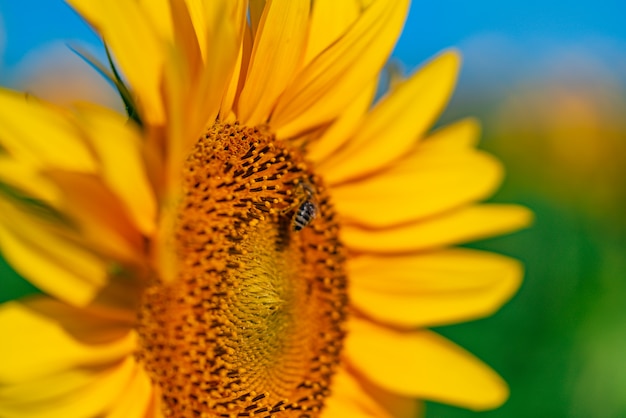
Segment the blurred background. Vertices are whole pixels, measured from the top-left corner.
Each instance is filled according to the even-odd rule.
[[[407,74],[442,49],[454,47],[462,51],[464,65],[456,93],[439,124],[472,115],[483,121],[482,147],[504,160],[508,177],[493,201],[523,203],[536,213],[536,223],[526,231],[470,245],[521,258],[527,269],[524,285],[514,299],[493,317],[436,330],[484,359],[511,384],[510,401],[496,411],[478,413],[428,402],[425,417],[595,417],[626,417],[626,179],[626,2],[620,1],[530,1],[520,2],[441,0],[436,2],[414,0],[405,31],[393,55]],[[60,0],[0,0],[0,84],[60,101],[97,95],[103,103],[122,108],[117,97],[94,72],[84,71],[85,64],[66,48],[66,44],[80,45],[103,59],[98,37]],[[35,290],[15,277],[0,259],[0,275],[9,286],[0,292],[0,301]]]

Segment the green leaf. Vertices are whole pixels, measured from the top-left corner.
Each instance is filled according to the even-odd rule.
[[[0,253],[0,290],[0,303],[2,303],[30,295],[43,294],[40,290],[20,276],[17,272],[15,272],[2,256]]]

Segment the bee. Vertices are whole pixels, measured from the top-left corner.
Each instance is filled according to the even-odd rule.
[[[301,230],[312,222],[316,216],[317,212],[317,208],[316,204],[309,200],[305,200],[300,204],[298,208],[295,212],[292,219],[292,226],[293,230],[297,232]]]
[[[296,232],[300,231],[307,226],[314,220],[318,213],[318,206],[315,197],[315,193],[312,185],[307,182],[302,182],[297,184],[297,192],[300,196],[297,200],[297,208],[294,212],[291,223],[292,230]]]

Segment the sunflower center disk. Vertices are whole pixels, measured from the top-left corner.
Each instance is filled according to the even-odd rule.
[[[146,290],[138,326],[141,344],[138,356],[162,394],[164,415],[171,417],[236,417],[247,416],[270,417],[313,417],[318,415],[329,393],[330,381],[338,365],[344,332],[347,300],[343,250],[338,240],[338,225],[324,187],[297,151],[278,141],[263,127],[253,128],[235,125],[214,125],[197,143],[185,165],[183,191],[174,239],[180,270],[176,281],[166,284],[158,282]]]

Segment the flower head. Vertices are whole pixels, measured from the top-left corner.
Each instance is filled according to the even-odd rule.
[[[414,398],[439,400],[475,409],[493,408],[503,402],[508,391],[500,378],[467,353],[425,328],[490,314],[516,290],[522,273],[518,263],[502,256],[448,246],[516,229],[528,223],[529,212],[517,206],[475,204],[496,188],[502,169],[492,157],[474,149],[478,125],[470,119],[427,133],[451,93],[460,59],[454,51],[442,54],[374,103],[377,78],[400,32],[408,1],[187,1],[155,2],[70,0],[103,37],[116,65],[100,69],[117,87],[127,104],[128,116],[86,103],[63,109],[7,90],[0,93],[0,206],[0,249],[15,269],[49,295],[13,302],[0,306],[0,326],[14,337],[0,351],[9,364],[0,373],[0,380],[8,395],[0,397],[0,416],[64,416],[281,417],[410,416],[416,409]]]

